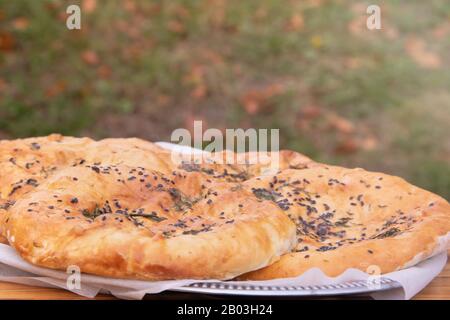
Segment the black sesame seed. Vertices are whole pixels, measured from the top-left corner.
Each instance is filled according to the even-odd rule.
[[[100,173],[100,169],[98,167],[94,166],[92,166],[91,169],[97,173]]]

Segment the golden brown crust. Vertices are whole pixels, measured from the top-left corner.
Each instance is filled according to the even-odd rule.
[[[5,140],[0,141],[0,234],[3,234],[2,227],[5,213],[14,203],[18,199],[24,194],[33,189],[60,168],[69,165],[78,159],[78,155],[84,151],[93,141],[87,138],[80,139],[78,138],[64,137],[56,134],[45,137],[13,140],[9,141]]]
[[[263,197],[273,199],[297,225],[298,244],[294,252],[283,256],[279,261],[268,267],[243,275],[240,279],[259,280],[298,276],[310,268],[317,267],[330,276],[336,276],[350,268],[355,268],[365,271],[378,269],[383,274],[403,267],[419,253],[423,253],[422,260],[430,256],[437,245],[438,237],[446,235],[450,230],[450,204],[438,196],[409,184],[400,178],[359,169],[349,169],[327,166],[301,170],[286,170],[274,177],[258,180],[250,180],[245,183],[246,188]]]
[[[8,211],[5,229],[10,243],[24,259],[38,265],[58,269],[64,269],[71,265],[76,265],[84,272],[115,277],[158,280],[190,278],[205,279],[211,278],[228,279],[243,273],[268,265],[290,249],[295,241],[295,226],[278,207],[269,202],[258,199],[250,192],[237,188],[233,184],[213,182],[200,173],[174,172],[170,175],[135,167],[82,165],[65,169],[55,174],[34,190],[26,194]]]
[[[171,164],[181,170],[200,172],[208,175],[212,178],[218,181],[237,182],[237,183],[245,181],[255,177],[274,174],[281,170],[290,169],[302,169],[314,166],[319,165],[307,157],[299,153],[288,150],[282,150],[277,152],[260,153],[256,152],[238,153],[227,151],[212,153],[205,153],[200,160],[201,164],[190,154],[181,154],[181,158],[175,161],[170,160]]]
[[[108,139],[97,141],[85,138],[66,137],[56,134],[45,137],[0,141],[0,234],[2,234],[2,217],[5,209],[9,208],[16,200],[39,185],[49,177],[63,168],[84,163],[113,164],[123,164],[133,166],[141,166],[146,168],[158,170],[165,173],[171,172],[173,166],[170,162],[170,153],[149,142],[135,138],[121,139]],[[4,241],[4,237],[0,237],[0,241]]]
[[[59,167],[68,165],[72,162],[77,161],[79,154],[83,152],[93,141],[87,138],[79,139],[80,138],[63,137],[59,135],[53,135],[46,137],[23,139],[8,141],[6,140],[0,141],[0,163],[1,167],[0,184],[0,199],[14,200],[35,187],[39,182],[47,177]]]

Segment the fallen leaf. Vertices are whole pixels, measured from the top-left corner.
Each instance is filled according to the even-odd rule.
[[[311,45],[315,48],[319,48],[322,47],[323,43],[322,37],[318,35],[314,36],[313,35],[310,39],[310,41]]]
[[[353,123],[346,119],[340,116],[335,114],[332,114],[328,116],[328,121],[331,127],[335,129],[341,133],[348,134],[353,133],[355,128],[354,127]]]
[[[379,140],[374,137],[366,137],[361,143],[361,147],[366,151],[371,151],[377,148],[379,144]]]
[[[350,33],[354,34],[355,35],[361,35],[367,32],[368,31],[366,23],[367,18],[365,15],[361,15],[356,17],[348,23],[347,27]]]
[[[27,18],[23,17],[21,17],[14,19],[12,22],[13,28],[19,31],[22,31],[27,29],[29,25],[29,21]]]
[[[438,54],[431,51],[427,48],[424,40],[412,37],[407,40],[405,45],[405,49],[407,53],[416,63],[425,68],[435,69],[441,66],[442,62],[440,57]]]
[[[301,116],[305,118],[310,119],[316,118],[320,116],[322,112],[321,108],[315,105],[309,105],[307,106],[302,108],[301,111]]]
[[[358,151],[359,147],[357,141],[352,138],[347,138],[339,143],[336,147],[335,149],[335,153],[342,154],[354,153],[354,152]]]
[[[258,113],[261,109],[265,107],[268,100],[274,96],[279,95],[283,91],[283,87],[279,84],[270,84],[272,85],[265,86],[261,88],[253,89],[246,92],[240,99],[241,102],[245,110],[248,114],[254,114]]]
[[[81,53],[81,56],[84,62],[90,65],[94,65],[98,64],[99,60],[98,56],[94,51],[90,50],[86,50]]]
[[[257,100],[247,96],[247,97],[242,100],[243,105],[245,110],[248,114],[252,115],[256,114],[259,110],[260,109],[260,105],[258,101]]]
[[[65,11],[61,11],[57,13],[57,19],[61,22],[65,22],[67,20],[67,16],[68,17],[66,12]]]
[[[82,4],[82,8],[83,12],[90,14],[91,13],[94,11],[95,11],[97,4],[96,0],[83,0]]]
[[[304,27],[304,20],[303,16],[299,13],[294,13],[289,20],[289,21],[286,26],[286,30],[289,31],[299,31],[303,29]]]
[[[432,33],[434,37],[438,39],[442,39],[450,33],[450,22],[446,22],[441,24],[440,25],[433,29]]]
[[[45,8],[53,13],[54,13],[61,9],[61,2],[57,1],[45,1]]]
[[[195,89],[191,92],[191,96],[194,98],[199,100],[204,98],[206,96],[207,90],[206,86],[203,84],[201,84],[194,88]]]
[[[126,11],[130,12],[134,12],[136,9],[136,5],[135,1],[131,0],[124,0],[123,2],[123,6]]]
[[[16,41],[10,33],[0,32],[0,51],[11,51],[14,49]]]

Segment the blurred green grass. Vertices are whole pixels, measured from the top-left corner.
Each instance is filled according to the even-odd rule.
[[[49,1],[0,0],[0,136],[7,138],[43,135],[55,132],[96,137],[117,136],[137,136],[152,140],[169,140],[172,129],[190,126],[193,119],[203,119],[208,127],[227,128],[280,128],[281,146],[299,151],[321,161],[383,171],[401,176],[450,199],[450,4],[447,0],[339,1],[314,0],[302,1],[249,0],[243,1],[203,0],[142,1],[124,0]],[[82,31],[69,31],[65,26],[65,7],[75,3],[82,7]],[[370,4],[379,4],[382,9],[382,30],[370,31],[365,28],[365,8]]]

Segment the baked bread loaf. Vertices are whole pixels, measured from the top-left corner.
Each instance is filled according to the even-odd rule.
[[[54,173],[66,167],[85,163],[98,164],[119,164],[133,166],[139,166],[166,174],[170,174],[175,168],[191,172],[201,172],[217,181],[240,182],[259,175],[267,168],[270,163],[261,161],[253,165],[235,165],[235,163],[244,163],[252,154],[239,154],[231,153],[234,159],[231,164],[225,163],[226,152],[220,153],[221,162],[216,162],[215,157],[205,155],[205,164],[199,165],[189,159],[180,163],[173,162],[171,152],[150,142],[135,138],[119,138],[96,141],[86,138],[65,137],[57,134],[44,137],[0,141],[0,243],[7,243],[2,226],[4,213],[17,199],[37,186]],[[279,163],[281,168],[300,168],[311,162],[309,158],[291,151],[282,151],[279,155]]]
[[[239,275],[268,265],[290,250],[295,243],[295,226],[279,207],[269,201],[257,198],[253,193],[226,182],[218,182],[199,172],[174,171],[169,175],[139,167],[88,165],[83,164],[60,170],[33,190],[23,195],[8,211],[4,226],[9,243],[29,262],[46,267],[63,270],[72,265],[77,265],[83,272],[112,277],[157,280],[193,278],[198,279],[229,279]]]
[[[171,172],[172,168],[169,152],[149,142],[139,139],[132,138],[124,139],[108,139],[97,141],[87,138],[66,137],[56,134],[45,137],[0,141],[0,242],[6,242],[2,230],[2,219],[4,212],[18,199],[56,172],[66,167],[86,163],[95,163],[137,165],[167,173]]]
[[[360,169],[349,169],[332,166],[319,165],[303,170],[285,170],[272,177],[258,178],[249,180],[244,183],[245,188],[252,191],[257,197],[275,202],[297,226],[297,245],[293,252],[285,255],[271,266],[243,275],[239,279],[262,280],[298,276],[310,268],[317,267],[330,276],[337,276],[349,268],[356,268],[368,273],[375,272],[386,273],[409,266],[427,258],[439,248],[439,237],[443,237],[450,232],[450,206],[447,201],[436,195],[412,185],[400,178],[380,173],[370,172]],[[448,244],[442,243],[440,248],[445,250]]]
[[[425,259],[448,246],[450,227],[450,204],[438,196],[414,186],[397,177],[358,169],[349,169],[321,164],[293,151],[281,151],[267,161],[251,164],[248,160],[254,153],[238,154],[230,152],[205,155],[200,164],[188,158],[175,162],[170,151],[140,139],[108,139],[97,141],[86,138],[52,136],[0,142],[0,233],[27,261],[51,268],[62,269],[75,264],[84,272],[115,277],[158,280],[190,278],[205,279],[227,279],[237,276],[241,279],[261,280],[297,276],[314,266],[333,277],[352,267],[364,271],[385,273],[406,267]],[[270,160],[278,161],[275,173]],[[232,158],[231,164],[224,160]]]

